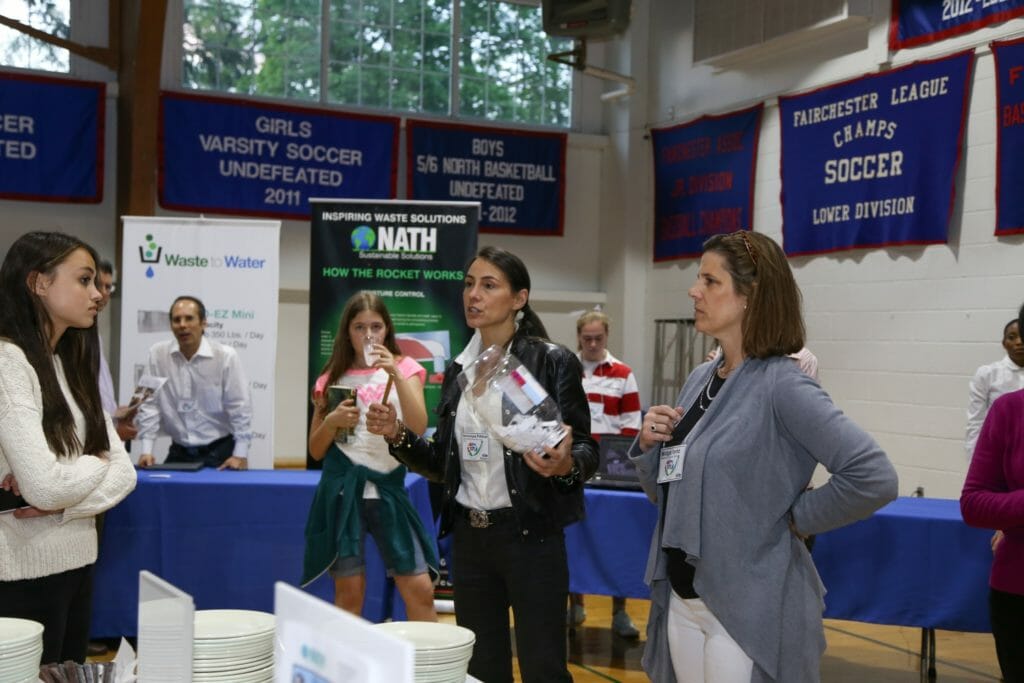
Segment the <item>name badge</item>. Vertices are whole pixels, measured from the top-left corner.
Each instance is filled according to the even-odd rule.
[[[188,413],[192,412],[196,410],[196,400],[191,398],[186,399],[178,399],[178,413]]]
[[[464,432],[462,440],[462,456],[464,461],[483,461],[488,459],[489,453],[489,435],[485,432]]]
[[[591,418],[593,420],[601,418],[604,414],[604,406],[603,402],[590,402],[589,406]]]
[[[685,459],[685,444],[675,446],[662,448],[660,454],[657,483],[661,484],[680,480],[682,476],[682,472]]]

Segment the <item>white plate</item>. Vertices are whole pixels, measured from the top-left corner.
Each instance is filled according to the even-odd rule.
[[[194,640],[198,641],[216,639],[243,638],[247,636],[258,636],[274,631],[274,615],[269,613],[249,610],[200,610],[195,612],[194,623]]]
[[[252,670],[257,670],[273,664],[273,653],[272,651],[265,656],[257,658],[252,658],[244,660],[210,660],[201,662],[197,661],[193,661],[193,672],[206,674],[226,672],[232,672],[246,673]]]
[[[471,645],[475,642],[475,635],[471,630],[457,625],[432,622],[408,621],[379,623],[374,626],[395,636],[408,640],[414,644],[417,652],[451,649]]]
[[[43,630],[43,625],[32,620],[4,617],[0,617],[0,651],[12,651],[25,644],[37,639],[41,641]]]

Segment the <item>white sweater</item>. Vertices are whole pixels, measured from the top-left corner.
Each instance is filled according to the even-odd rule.
[[[61,458],[52,452],[45,438],[42,420],[43,406],[38,376],[18,345],[0,340],[0,480],[12,472],[27,503],[40,509],[59,511],[42,517],[17,519],[10,513],[0,513],[0,582],[41,577],[92,564],[97,558],[97,539],[94,516],[117,504],[134,489],[137,480],[134,469],[108,415],[106,419],[111,448],[104,459],[83,453]],[[79,440],[85,441],[84,416],[71,395],[59,357],[53,356],[58,380],[72,413]]]

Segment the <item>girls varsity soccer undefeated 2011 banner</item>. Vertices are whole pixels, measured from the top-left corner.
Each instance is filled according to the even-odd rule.
[[[69,80],[7,73],[0,75],[0,198],[42,201],[96,203],[102,201],[103,183],[105,88],[103,83]]]
[[[892,245],[942,243],[946,241],[966,115],[968,82],[973,65],[973,52],[964,52],[942,59],[919,62],[901,68],[836,84],[803,95],[780,97],[783,228],[785,252],[793,255]]]
[[[1024,0],[892,0],[891,20],[889,38],[890,50],[896,50],[926,44],[976,30],[985,26],[1005,21],[1024,14]]]
[[[748,109],[718,116],[705,116],[688,123],[651,131],[655,166],[655,216],[654,261],[700,256],[703,242],[711,235],[752,228],[752,214],[755,165],[763,105],[759,104]]]
[[[535,235],[561,235],[563,231],[565,176],[566,135],[562,133],[546,133],[408,120],[406,124],[407,142],[408,196],[414,200],[479,201],[482,205],[480,231]]]
[[[469,339],[462,303],[464,268],[476,252],[480,205],[475,202],[356,201],[317,199],[312,202],[310,277],[309,383],[311,387],[330,357],[341,314],[348,298],[362,289],[378,293],[389,310],[402,352],[421,363],[427,371],[425,394],[432,425],[446,363],[461,351]]]
[[[160,116],[160,202],[163,207],[180,210],[307,219],[310,215],[309,197],[368,198],[388,199],[395,196],[399,121],[396,117],[345,114],[324,110],[265,104],[219,97],[162,93]]]
[[[1024,148],[1024,38],[1011,41],[995,42],[991,45],[995,61],[997,92],[997,164],[996,187],[996,235],[1024,233],[1024,203],[1021,199],[1021,189],[1024,185],[1024,156],[1021,152]]]

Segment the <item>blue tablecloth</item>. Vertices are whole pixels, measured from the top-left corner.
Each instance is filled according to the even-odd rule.
[[[990,632],[987,602],[988,578],[992,560],[990,545],[991,531],[967,527],[961,518],[958,501],[926,498],[900,498],[881,509],[868,519],[821,535],[817,538],[813,554],[817,568],[827,589],[826,617],[874,623],[977,632]]]
[[[586,519],[566,528],[566,544],[570,567],[570,591],[577,593],[649,598],[649,590],[643,580],[651,538],[657,519],[657,508],[640,492],[610,489],[586,488]]]
[[[988,577],[991,564],[990,531],[970,528],[962,521],[958,501],[922,498],[900,498],[875,513],[872,518],[817,536],[813,557],[827,591],[825,617],[874,623],[978,632],[990,632],[987,603]],[[587,489],[587,519],[567,529],[571,590],[579,593],[650,597],[643,578],[652,531],[656,521],[656,509],[641,492]]]
[[[301,577],[305,522],[320,473],[313,471],[218,471],[206,469],[196,473],[139,471],[138,487],[125,501],[107,513],[103,538],[96,569],[91,636],[96,637],[135,635],[137,627],[138,571],[144,568],[193,595],[197,609],[235,608],[273,611],[273,583],[278,580],[296,585]],[[372,539],[367,540],[367,588],[363,616],[375,622],[390,616],[404,618],[404,606],[388,582]],[[427,484],[420,476],[409,474],[405,486],[428,529],[433,529]],[[308,588],[311,593],[333,603],[333,580],[324,575]]]

